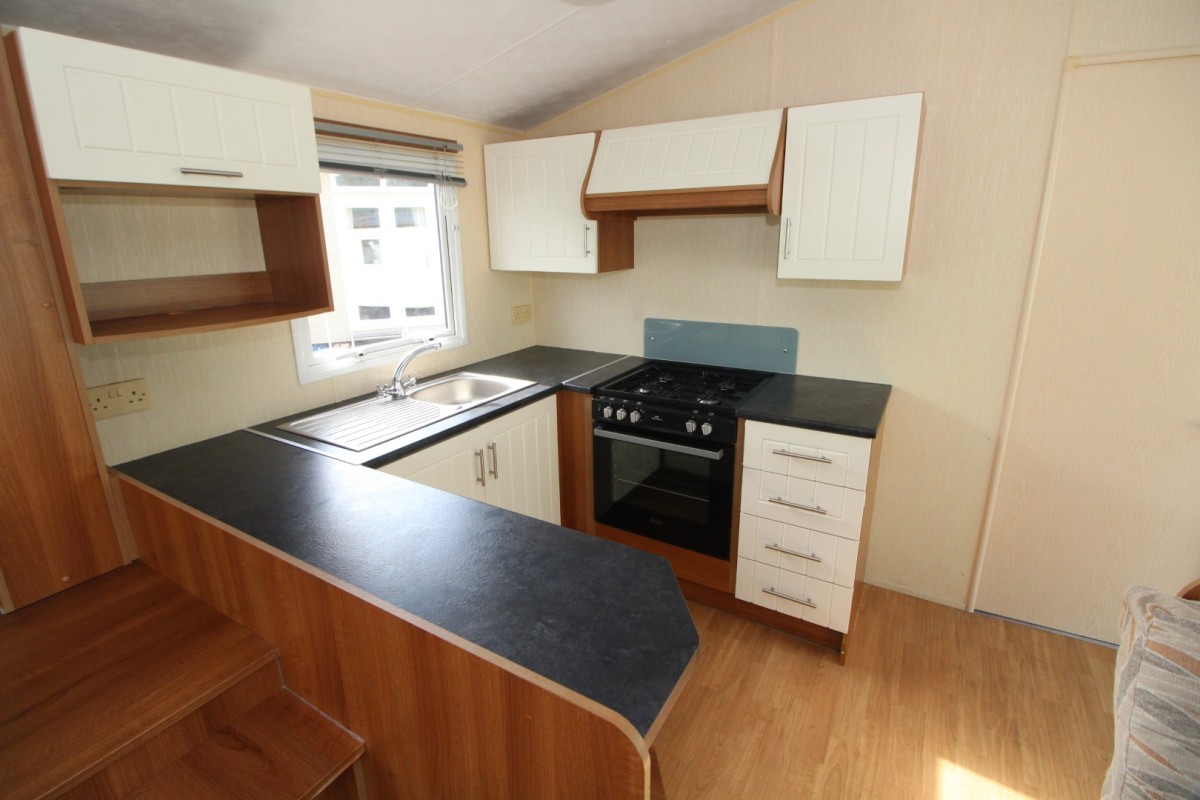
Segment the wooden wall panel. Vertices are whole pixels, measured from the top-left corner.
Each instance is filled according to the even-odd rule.
[[[604,708],[405,613],[324,576],[236,531],[200,516],[127,479],[117,479],[145,562],[279,648],[285,685],[363,737],[367,746],[362,772],[370,796],[383,798],[482,797],[644,798],[650,791],[650,757],[645,743],[628,722]]]
[[[82,383],[72,347],[66,341],[57,288],[51,275],[49,243],[41,216],[6,59],[0,58],[0,249],[3,289],[0,293],[0,322],[3,332],[4,357],[0,361],[0,385],[4,388],[0,409],[0,579],[0,608],[11,611],[123,564],[113,524],[94,425],[83,402]]]

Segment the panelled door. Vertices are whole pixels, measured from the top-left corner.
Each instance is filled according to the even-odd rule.
[[[977,588],[976,608],[1109,642],[1116,640],[1122,593],[1131,584],[1144,584],[1172,593],[1200,575],[1200,223],[1200,56],[1077,67],[1069,76],[1060,141],[1008,436],[1005,441]]]

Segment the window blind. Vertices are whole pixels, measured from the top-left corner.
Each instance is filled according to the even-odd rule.
[[[320,167],[427,180],[457,186],[466,186],[461,153],[464,147],[455,141],[320,120],[315,120],[318,159]]]

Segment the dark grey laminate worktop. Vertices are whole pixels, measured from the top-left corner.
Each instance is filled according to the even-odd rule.
[[[120,472],[327,573],[618,712],[645,736],[664,706],[698,646],[698,636],[668,562],[662,558],[388,475],[348,464],[242,430],[117,466]]]
[[[807,428],[868,438],[876,438],[891,391],[891,385],[784,374],[777,374],[737,410],[738,416],[748,419]]]

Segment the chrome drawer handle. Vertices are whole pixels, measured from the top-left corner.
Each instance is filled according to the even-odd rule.
[[[777,591],[772,587],[767,587],[762,589],[763,592],[810,608],[817,609],[817,605],[809,600],[797,598]]]
[[[820,514],[827,515],[828,511],[819,506],[812,506],[791,502],[778,497],[770,497],[767,502],[788,507]]]
[[[789,550],[772,544],[768,544],[763,547],[786,555],[797,557],[818,563],[822,563],[822,559],[814,554],[807,554]]]
[[[240,171],[185,167],[180,167],[180,172],[184,174],[240,178],[244,177],[244,173]]]
[[[478,471],[476,481],[482,485],[480,486],[486,486],[486,470],[484,462],[484,449],[479,449],[474,451],[474,454],[477,459]]]
[[[487,444],[487,448],[490,452],[492,466],[488,473],[494,478],[498,480],[498,463],[497,444],[494,442]]]
[[[783,456],[805,460],[827,464],[833,464],[832,460],[826,457],[820,456],[813,456],[795,453],[784,450],[777,449],[772,451],[775,454]]]

